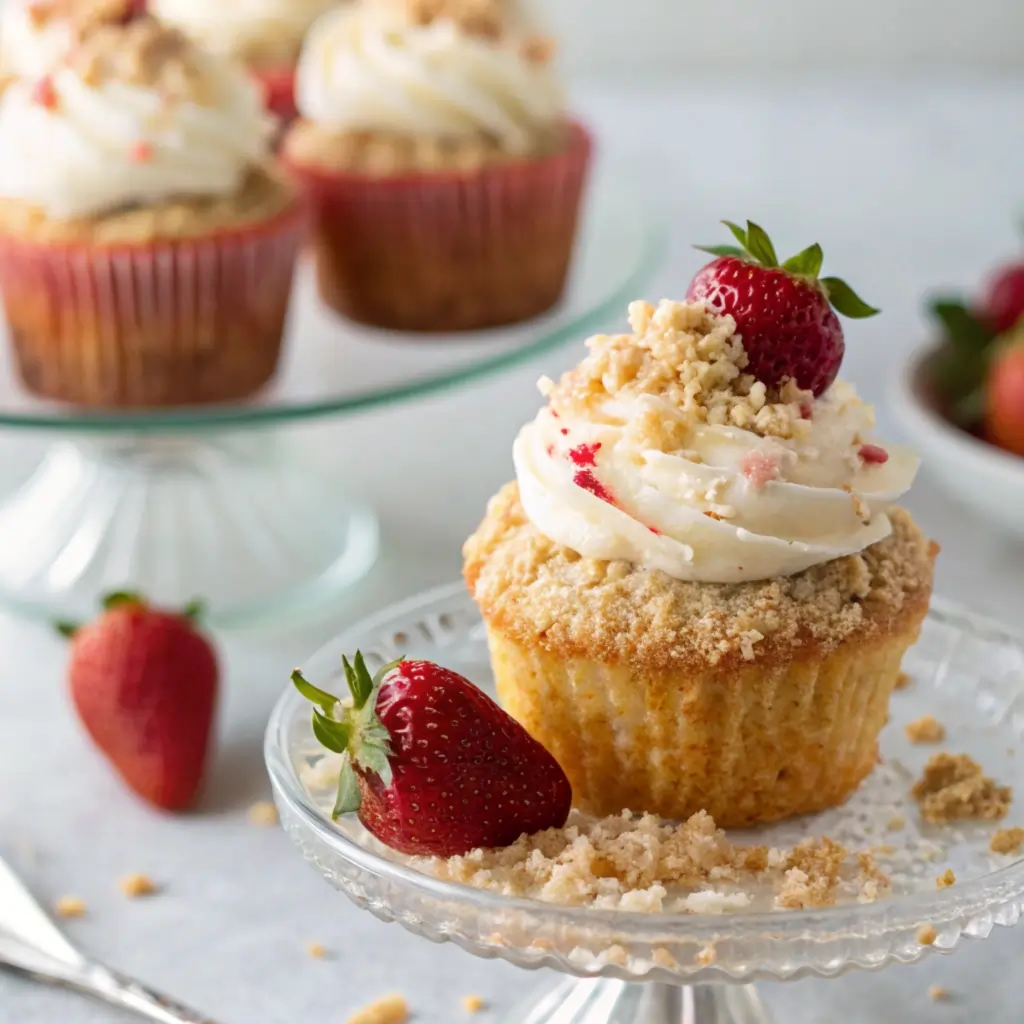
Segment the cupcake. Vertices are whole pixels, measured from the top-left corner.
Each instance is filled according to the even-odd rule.
[[[180,33],[145,17],[124,25],[96,28],[51,75],[10,85],[0,101],[0,282],[18,370],[27,388],[42,396],[90,406],[137,407],[220,401],[248,396],[270,379],[278,362],[295,261],[304,237],[305,212],[292,187],[269,168],[272,119],[263,111],[257,88],[240,69],[200,51]]]
[[[294,90],[295,66],[305,34],[316,19],[335,4],[338,0],[149,0],[149,10],[162,21],[182,30],[212,53],[242,62],[262,84],[267,108],[288,124],[295,116]]]
[[[5,84],[18,78],[38,79],[58,65],[89,31],[100,25],[124,23],[139,13],[140,0],[7,0],[0,16],[0,80]]]
[[[628,808],[683,819],[704,809],[723,827],[742,827],[830,807],[846,799],[877,762],[877,742],[904,653],[915,640],[928,607],[936,549],[894,500],[910,486],[918,465],[912,453],[872,442],[873,413],[849,384],[833,379],[843,352],[841,327],[827,300],[852,313],[856,296],[835,279],[816,280],[820,257],[806,260],[799,277],[774,266],[774,250],[765,267],[749,254],[723,256],[696,280],[689,301],[630,305],[631,333],[592,338],[588,356],[557,384],[541,381],[547,404],[514,442],[516,481],[501,489],[465,550],[465,578],[485,620],[497,686],[503,705],[562,763],[581,808],[603,816]]]
[[[565,116],[562,92],[551,66],[552,44],[534,33],[511,0],[360,0],[328,14],[312,28],[299,63],[297,97],[301,117],[285,138],[282,157],[312,198],[317,216],[316,246],[320,289],[324,302],[343,314],[373,325],[411,331],[458,331],[516,322],[539,314],[558,302],[567,278],[591,146],[588,132]]]

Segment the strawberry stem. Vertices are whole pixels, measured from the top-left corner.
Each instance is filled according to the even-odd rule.
[[[144,605],[147,603],[144,597],[137,592],[125,590],[123,591],[117,591],[107,594],[102,600],[101,605],[104,611],[108,611],[121,606],[130,605]]]
[[[65,638],[70,639],[74,637],[81,627],[80,623],[76,623],[66,620],[58,620],[53,623],[54,628],[58,634]]]
[[[862,300],[846,282],[836,277],[818,278],[823,262],[823,252],[819,243],[815,243],[781,263],[781,269],[795,276],[815,281],[819,285],[834,309],[842,315],[856,319],[870,317],[881,311]],[[745,229],[730,221],[721,221],[739,243],[739,247],[724,245],[696,246],[698,250],[720,257],[736,257],[769,269],[779,268],[780,264],[775,248],[767,232],[749,219]]]
[[[207,604],[202,599],[194,598],[183,607],[180,614],[185,618],[194,623],[200,623],[205,616],[207,611]]]

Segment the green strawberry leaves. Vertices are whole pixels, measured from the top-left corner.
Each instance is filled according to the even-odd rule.
[[[815,243],[781,263],[770,238],[763,228],[748,219],[746,229],[730,221],[722,221],[740,246],[722,245],[696,246],[698,250],[720,257],[727,256],[743,258],[767,269],[780,268],[793,275],[814,280],[820,285],[832,306],[838,313],[853,319],[865,318],[878,314],[880,310],[868,304],[844,280],[834,277],[819,278],[824,258],[821,246]]]
[[[329,751],[343,756],[338,782],[338,791],[333,813],[335,820],[343,814],[357,812],[361,805],[361,792],[359,786],[359,771],[378,776],[384,786],[389,787],[394,779],[390,762],[391,738],[376,710],[379,693],[385,679],[405,658],[400,658],[383,666],[375,675],[371,676],[361,652],[357,651],[351,661],[343,655],[342,666],[350,695],[350,699],[343,700],[309,682],[298,669],[292,673],[291,680],[297,691],[315,706],[312,713],[312,730],[318,742]]]
[[[948,404],[948,414],[957,424],[969,428],[977,424],[983,416],[986,383],[993,355],[997,347],[997,334],[982,321],[961,301],[946,297],[938,297],[930,302],[930,311],[942,327],[944,343],[932,367],[934,381]]]

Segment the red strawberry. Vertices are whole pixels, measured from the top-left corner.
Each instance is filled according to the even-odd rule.
[[[879,312],[862,301],[845,282],[837,278],[818,278],[823,260],[822,248],[816,243],[780,265],[770,238],[759,226],[748,221],[746,230],[730,222],[724,222],[741,245],[697,247],[718,257],[699,271],[687,291],[687,299],[704,302],[714,312],[733,316],[748,358],[747,372],[769,387],[776,387],[789,377],[800,387],[820,396],[838,375],[845,349],[842,327],[832,308],[853,319],[867,317]]]
[[[334,817],[357,810],[362,824],[385,845],[400,852],[414,855],[455,856],[479,847],[503,847],[514,843],[521,835],[564,825],[571,806],[571,785],[552,755],[493,701],[462,676],[429,662],[399,659],[371,677],[359,652],[351,662],[342,658],[351,697],[344,702],[307,682],[297,670],[291,678],[298,691],[315,705],[312,729],[326,748],[345,755]]]
[[[984,287],[980,307],[980,314],[988,323],[996,334],[1004,333],[1014,327],[1024,316],[1024,261],[1005,266],[991,276]]]
[[[986,387],[985,414],[985,430],[987,438],[994,444],[1008,451],[1024,456],[1024,345],[1016,344],[1006,348],[996,356],[990,369]]]
[[[118,593],[105,599],[103,615],[83,627],[60,625],[61,632],[72,637],[68,675],[72,700],[87,731],[127,784],[144,799],[164,810],[182,810],[194,800],[203,778],[217,696],[219,672],[215,651],[193,623],[199,607],[192,606],[181,614],[154,609],[136,594]]]

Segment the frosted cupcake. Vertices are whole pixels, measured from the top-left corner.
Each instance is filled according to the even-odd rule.
[[[54,69],[92,29],[101,25],[123,23],[139,13],[141,0],[6,0],[0,18],[0,81],[5,85],[18,78],[35,80]]]
[[[300,118],[284,141],[283,158],[311,195],[316,206],[318,273],[322,296],[331,307],[360,321],[405,330],[462,330],[513,322],[534,316],[553,306],[562,294],[570,262],[590,149],[588,133],[566,117],[562,92],[551,65],[552,43],[533,32],[515,4],[501,0],[363,0],[330,13],[313,27],[300,60],[297,90]]]
[[[212,53],[242,62],[256,76],[264,90],[266,107],[287,123],[295,117],[294,90],[295,67],[304,36],[317,17],[334,5],[338,0],[149,0],[149,8],[154,15],[166,23],[182,30]]]
[[[271,377],[278,361],[294,266],[306,226],[303,209],[291,186],[268,169],[273,121],[263,110],[258,89],[240,69],[200,51],[179,33],[146,18],[94,30],[51,75],[10,85],[0,102],[0,282],[18,368],[26,387],[43,396],[91,406],[152,406],[227,400],[251,394]]]
[[[580,807],[601,815],[631,809],[680,819],[706,809],[721,826],[738,827],[829,807],[845,799],[876,764],[877,740],[905,650],[914,642],[928,606],[935,549],[894,500],[910,486],[918,464],[911,453],[872,442],[873,414],[852,388],[813,364],[836,356],[810,340],[798,349],[788,346],[796,335],[781,328],[775,368],[817,378],[808,390],[785,373],[766,384],[748,370],[768,365],[763,336],[748,356],[733,316],[715,313],[716,293],[694,301],[630,306],[631,333],[590,339],[590,354],[558,384],[542,382],[548,404],[515,440],[516,480],[494,498],[478,531],[465,545],[465,577],[486,621],[497,686],[504,706],[563,764]],[[791,317],[804,333],[818,315]],[[751,311],[738,284],[729,295]],[[826,289],[806,276],[798,286]],[[796,368],[804,352],[814,355],[810,364]]]

